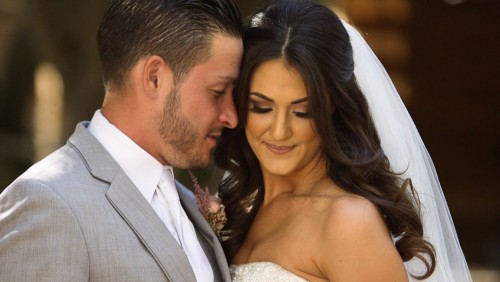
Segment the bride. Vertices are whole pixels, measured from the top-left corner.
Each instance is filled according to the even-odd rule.
[[[339,19],[330,9],[310,1],[294,0],[277,0],[252,16],[244,37],[245,51],[236,97],[240,123],[237,128],[225,132],[216,152],[216,164],[229,172],[218,190],[226,209],[228,220],[224,245],[234,281],[407,281],[411,279],[434,281],[471,281],[470,276],[432,163],[413,123],[385,71],[360,35],[350,26]]]

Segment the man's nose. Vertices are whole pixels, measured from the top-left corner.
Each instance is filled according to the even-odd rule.
[[[228,94],[225,98],[225,102],[222,105],[222,112],[220,118],[221,121],[225,127],[230,128],[234,128],[237,126],[238,122],[238,115],[235,107],[234,100],[232,94]]]

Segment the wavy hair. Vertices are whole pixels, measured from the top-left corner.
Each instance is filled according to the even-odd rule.
[[[391,171],[389,162],[382,149],[376,128],[370,114],[367,102],[357,83],[354,73],[353,51],[348,34],[338,16],[327,7],[305,0],[277,0],[259,11],[251,17],[243,38],[245,50],[240,75],[240,81],[235,91],[235,99],[240,123],[235,129],[226,129],[215,153],[216,164],[230,173],[219,186],[219,194],[226,208],[228,223],[226,227],[227,240],[223,242],[227,258],[230,262],[242,244],[262,202],[264,194],[263,179],[259,162],[247,142],[244,128],[247,121],[250,79],[254,70],[264,62],[278,58],[299,72],[304,80],[308,94],[312,117],[322,142],[322,150],[327,160],[327,175],[338,185],[347,192],[361,196],[369,200],[379,208],[395,241],[395,245],[404,262],[417,257],[426,265],[427,271],[421,276],[412,276],[419,279],[425,279],[431,275],[435,267],[435,256],[433,246],[423,238],[423,227],[419,209],[420,204],[410,179],[402,179],[398,173]]]

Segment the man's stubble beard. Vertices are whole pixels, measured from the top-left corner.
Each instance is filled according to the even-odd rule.
[[[165,157],[171,166],[185,169],[192,168],[203,168],[207,166],[210,160],[204,160],[201,151],[201,144],[196,144],[200,139],[200,134],[195,127],[181,111],[181,107],[180,94],[176,85],[174,86],[166,99],[164,110],[158,121],[158,132],[163,139],[164,143],[168,144],[171,151],[168,156]]]

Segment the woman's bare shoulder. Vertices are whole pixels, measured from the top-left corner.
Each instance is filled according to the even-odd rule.
[[[382,215],[376,205],[367,199],[356,195],[346,195],[333,198],[327,219],[323,227],[319,257],[322,269],[329,276],[333,275],[335,279],[343,280],[348,278],[352,281],[367,281],[388,281],[384,279],[392,279],[396,281],[406,281],[407,277],[403,263],[393,243],[392,238]]]
[[[333,198],[329,210],[329,225],[338,226],[342,226],[348,228],[346,231],[369,227],[373,227],[379,224],[385,226],[382,215],[376,205],[367,199],[360,196],[349,194],[344,195]],[[334,228],[334,230],[338,230],[338,228]]]

